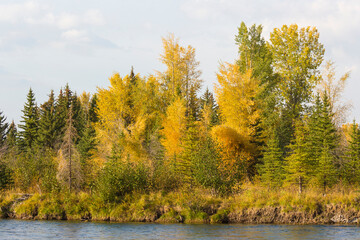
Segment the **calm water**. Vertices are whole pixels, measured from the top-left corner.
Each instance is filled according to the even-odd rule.
[[[78,222],[56,221],[37,221],[15,220],[0,220],[0,239],[101,239],[240,239],[338,239],[360,239],[360,227],[354,226],[310,225],[305,226],[293,225],[196,225],[174,224],[133,224],[111,223]]]

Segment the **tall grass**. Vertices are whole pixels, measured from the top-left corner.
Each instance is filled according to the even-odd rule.
[[[258,185],[250,184],[243,184],[236,194],[225,196],[219,196],[206,189],[199,188],[185,189],[169,192],[160,191],[147,193],[137,192],[126,194],[120,199],[116,199],[116,202],[104,201],[102,197],[83,192],[70,194],[66,193],[54,195],[48,194],[35,194],[23,202],[17,202],[18,195],[9,192],[0,194],[1,217],[13,217],[29,219],[62,219],[85,220],[106,220],[124,222],[173,222],[196,223],[223,223],[229,221],[229,216],[253,209],[279,208],[282,213],[297,212],[309,213],[325,211],[327,209],[338,209],[360,211],[360,191],[353,187],[336,186],[325,193],[318,188],[308,188],[300,195],[295,188],[270,189]]]

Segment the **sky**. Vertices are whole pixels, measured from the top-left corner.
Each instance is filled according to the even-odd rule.
[[[204,86],[212,90],[216,79],[216,72],[220,62],[233,62],[238,56],[237,48],[234,39],[241,22],[244,21],[247,25],[258,24],[263,25],[263,35],[266,40],[274,28],[295,23],[301,27],[315,26],[320,33],[320,41],[325,47],[325,60],[335,61],[338,77],[348,71],[352,71],[344,93],[344,101],[351,101],[353,108],[347,120],[360,119],[360,1],[356,0],[228,0],[135,0],[130,1],[120,0],[0,0],[0,107],[9,122],[13,120],[19,124],[25,99],[30,87],[35,91],[36,102],[40,104],[46,101],[51,90],[57,94],[60,88],[68,83],[71,89],[80,94],[84,91],[94,93],[98,87],[109,87],[109,77],[116,72],[123,76],[129,73],[132,66],[143,77],[165,68],[158,59],[163,47],[161,39],[171,33],[180,39],[180,45],[192,45],[196,50],[196,57],[200,64]]]

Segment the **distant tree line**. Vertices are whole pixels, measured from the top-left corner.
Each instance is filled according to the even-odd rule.
[[[109,201],[116,201],[131,191],[166,191],[200,186],[221,194],[230,194],[240,188],[244,182],[251,182],[272,188],[296,186],[301,193],[305,187],[313,186],[326,191],[336,184],[353,185],[358,186],[360,182],[360,132],[357,122],[344,124],[349,105],[340,101],[349,72],[336,79],[334,63],[330,61],[323,63],[325,49],[319,41],[319,33],[315,27],[299,28],[296,24],[273,29],[268,42],[263,39],[261,25],[247,26],[242,22],[235,39],[239,55],[234,63],[221,63],[218,70],[214,94],[208,89],[199,94],[202,86],[201,73],[193,46],[180,46],[179,40],[172,35],[163,38],[163,51],[159,57],[167,70],[144,77],[132,72],[122,78],[117,72],[110,77],[110,87],[100,88],[93,95],[85,92],[78,96],[67,84],[57,95],[52,90],[47,101],[39,105],[31,88],[28,93],[20,124],[8,123],[4,114],[0,111],[0,188],[4,190],[11,188],[31,192],[89,191]]]

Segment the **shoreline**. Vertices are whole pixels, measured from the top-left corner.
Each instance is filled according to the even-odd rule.
[[[216,224],[267,224],[314,225],[323,224],[330,225],[334,224],[351,225],[360,224],[360,211],[358,207],[350,204],[313,202],[312,205],[303,203],[284,206],[256,206],[255,202],[251,205],[245,205],[240,196],[229,198],[210,197],[206,195],[200,196],[196,194],[194,199],[189,199],[189,194],[178,200],[179,196],[173,193],[164,196],[160,194],[139,194],[130,196],[121,203],[105,203],[85,193],[66,196],[55,196],[34,194],[21,201],[14,195],[0,201],[0,215],[1,219],[48,220],[69,220],[99,222],[130,223],[136,222],[161,223]]]

